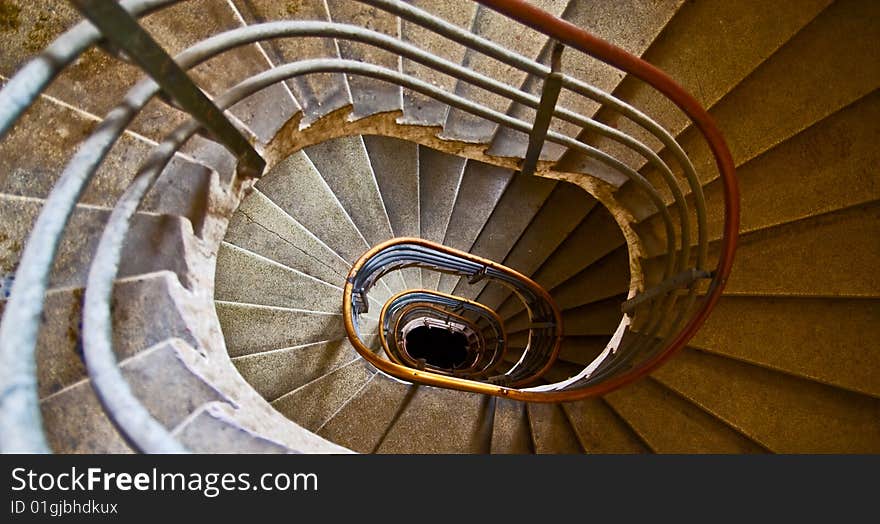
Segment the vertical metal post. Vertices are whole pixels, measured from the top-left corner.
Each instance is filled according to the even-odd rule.
[[[260,177],[265,166],[265,161],[215,104],[205,95],[187,74],[159,44],[138,23],[129,13],[113,0],[70,0],[73,5],[98,28],[113,48],[122,52],[145,71],[182,109],[189,113],[197,120],[219,141],[229,148],[239,159],[239,174],[249,177]]]
[[[555,41],[551,56],[551,71],[545,79],[542,88],[542,95],[530,136],[528,148],[520,173],[524,175],[530,175],[534,174],[545,140],[562,85],[561,58],[564,47],[561,43]]]

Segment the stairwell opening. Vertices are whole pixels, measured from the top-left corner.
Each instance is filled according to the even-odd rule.
[[[452,369],[459,367],[464,363],[468,355],[468,342],[464,334],[430,326],[418,326],[407,332],[406,339],[407,352],[415,359],[425,359],[426,363],[439,368]]]

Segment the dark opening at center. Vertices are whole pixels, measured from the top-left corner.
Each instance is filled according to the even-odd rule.
[[[467,357],[467,339],[464,334],[433,327],[420,326],[409,331],[406,336],[406,345],[408,353],[415,359],[424,358],[429,365],[450,369],[463,364]]]

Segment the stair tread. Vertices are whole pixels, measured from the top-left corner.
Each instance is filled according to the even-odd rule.
[[[796,5],[776,5],[769,7],[757,2],[739,2],[716,6],[696,3],[684,4],[644,54],[642,58],[666,72],[705,107],[711,107],[805,26],[829,4],[829,0],[816,0]],[[649,115],[674,135],[682,131],[690,123],[674,104],[646,84],[629,76],[616,87],[614,94]],[[642,158],[606,139],[591,137],[591,142],[638,167],[644,162]],[[609,110],[598,112],[598,118],[623,131],[638,137],[647,135],[624,118]],[[563,164],[570,169],[584,163],[586,157],[579,153],[571,152],[563,158]],[[743,39],[742,34],[749,34],[749,39]],[[695,27],[705,28],[694,32]]]
[[[554,189],[540,210],[504,259],[503,264],[526,275],[532,275],[540,266],[588,214],[596,203],[595,199],[576,184],[560,183]],[[509,288],[502,286],[493,287],[489,286],[483,290],[479,296],[479,301],[496,310],[510,294]]]
[[[502,398],[497,398],[496,403],[491,448],[491,454],[533,454],[533,447],[530,429],[526,413],[526,407],[525,403]]]
[[[880,326],[876,320],[880,314],[880,305],[874,300],[754,297],[724,296],[690,344],[706,351],[731,357],[880,398],[880,354],[870,349],[880,337]]]
[[[880,426],[877,422],[880,411],[880,400],[801,379],[733,360],[694,350],[685,350],[656,370],[653,376],[662,383],[772,451],[782,453],[876,453],[880,448]]]
[[[582,454],[583,450],[562,408],[557,404],[527,403],[528,418],[534,442],[535,454]]]
[[[173,271],[184,285],[190,285],[190,276],[185,254],[193,250],[194,241],[189,223],[185,219],[173,216],[138,213],[133,217],[121,254],[118,279],[165,270]],[[49,289],[83,287],[86,281],[92,258],[109,214],[108,210],[78,204],[74,209],[61,239],[49,279]],[[11,276],[17,269],[26,240],[45,202],[39,199],[0,194],[0,237],[2,241],[0,255],[0,275]]]
[[[350,399],[357,394],[370,379],[375,375],[375,371],[362,359],[357,359],[311,382],[280,397],[272,402],[273,407],[288,418],[309,431],[315,431],[325,423]]]
[[[650,379],[644,379],[633,383],[604,397],[607,401],[628,424],[658,453],[759,453],[763,451],[761,447],[712,416]]]
[[[407,394],[413,387],[385,377],[379,374],[357,396],[348,403],[318,431],[319,435],[330,440],[360,453],[371,453],[380,443],[381,439],[401,407]]]
[[[592,398],[574,402],[561,404],[582,446],[586,453],[646,453],[651,452],[641,440],[602,399]]]
[[[277,349],[233,358],[233,363],[244,378],[265,398],[270,402],[357,359],[358,354],[346,337],[332,340],[308,343],[304,345]]]
[[[376,452],[383,454],[466,453],[483,453],[485,445],[483,433],[490,424],[486,421],[485,400],[481,396],[459,391],[420,386],[404,412],[397,420]]]
[[[436,55],[457,64],[463,63],[466,48],[416,24],[405,20],[401,20],[401,37],[406,42],[430,50]],[[408,124],[440,126],[444,123],[448,107],[442,103],[410,90],[404,89],[403,94],[403,122]],[[411,4],[415,7],[425,10],[446,21],[465,29],[470,29],[478,4],[469,0],[448,0],[444,2],[437,2],[433,0],[412,0]],[[429,68],[411,60],[402,58],[402,71],[409,76],[414,76],[448,92],[455,92],[456,79]]]
[[[223,333],[229,355],[235,357],[258,353],[275,349],[303,345],[311,342],[335,339],[345,335],[341,314],[317,312],[261,305],[217,301],[215,307]]]
[[[312,311],[335,313],[341,313],[341,288],[329,284],[250,252],[227,243],[222,243],[218,252],[215,286],[215,299],[225,301],[250,303],[271,306],[290,307],[294,306]]]
[[[443,243],[464,171],[466,163],[465,159],[422,146],[418,146],[419,176],[420,222],[421,237],[432,242]],[[422,270],[422,284],[428,289],[436,289],[441,275],[437,272]]]
[[[300,271],[330,284],[341,285],[348,274],[349,264],[259,191],[255,190],[252,194],[245,198],[231,218],[226,232],[225,241]]]
[[[479,6],[475,16],[471,31],[500,45],[511,51],[535,59],[535,50],[540,49],[547,40],[547,36],[511,21],[502,15],[484,6]],[[497,127],[497,124],[454,108],[450,108],[443,126],[442,136],[467,142],[489,143]],[[469,49],[465,54],[463,61],[470,69],[519,87],[525,79],[526,73],[516,68],[493,59],[479,52]],[[508,109],[510,101],[461,81],[455,85],[455,93],[502,113]],[[536,0],[533,4],[557,16],[561,14],[567,3],[553,0]]]
[[[443,244],[450,247],[464,251],[469,251],[480,232],[494,210],[513,177],[513,171],[475,161],[468,161],[455,197],[455,203],[451,213]],[[456,275],[442,274],[437,289],[444,292],[451,292],[458,278]]]
[[[344,73],[322,73],[298,76],[285,82],[295,96],[304,113],[303,124],[309,124],[351,103],[350,91]],[[251,24],[295,18],[302,20],[329,21],[329,15],[326,4],[323,0],[302,0],[295,3],[280,3],[274,0],[232,0],[247,23]],[[320,38],[284,38],[261,43],[262,47],[276,65],[300,60],[320,58],[339,58],[336,40]]]
[[[368,249],[369,245],[312,163],[303,152],[297,152],[280,163],[257,182],[256,187],[267,197],[349,263],[353,263]]]
[[[609,3],[569,2],[562,14],[563,19],[637,56],[641,55],[684,1],[654,2],[647,0],[629,0]],[[560,71],[605,91],[611,93],[624,76],[620,71],[576,50],[571,49],[562,54]],[[494,155],[524,157],[528,143],[528,135],[501,127],[493,139],[489,152]],[[600,106],[592,100],[564,89],[559,94],[557,107],[562,107],[581,115],[592,116]],[[508,111],[510,115],[527,122],[534,121],[535,111],[515,102]],[[556,120],[551,123],[551,129],[568,136],[577,136],[580,128],[570,123]],[[543,79],[530,74],[521,87],[527,92],[539,96],[543,85]],[[546,143],[541,158],[556,160],[565,150],[559,145]],[[548,64],[550,47],[546,44],[538,59],[540,63]]]
[[[358,75],[346,75],[351,94],[353,107],[352,116],[358,118],[382,112],[398,110],[402,108],[401,87],[380,80]],[[331,21],[359,26],[399,39],[400,35],[399,23],[396,16],[372,6],[344,0],[326,0]],[[341,58],[374,64],[396,71],[400,70],[400,60],[397,55],[366,44],[343,39],[337,40]]]
[[[468,251],[472,254],[492,260],[504,260],[511,248],[524,231],[545,202],[557,183],[548,179],[514,175]],[[461,278],[453,289],[452,294],[471,299],[475,298],[488,282],[484,280],[472,286],[467,284],[467,279]]]
[[[872,123],[880,118],[880,92],[874,92],[833,114],[737,168],[737,176],[741,198],[741,234],[747,233],[880,199],[880,185],[872,169],[880,160],[877,150],[872,146],[880,137],[880,132]],[[647,257],[665,252],[665,243],[656,241],[664,237],[662,221],[657,214],[635,226],[643,241]],[[703,187],[708,209],[720,210],[723,199],[723,186],[719,178]],[[719,211],[707,215],[708,238],[716,241],[723,234],[723,216]],[[693,199],[689,194],[688,202],[691,207]],[[676,214],[673,222],[678,223]]]

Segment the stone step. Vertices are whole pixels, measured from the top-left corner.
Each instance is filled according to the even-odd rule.
[[[318,432],[320,436],[360,453],[373,453],[381,443],[385,435],[407,404],[407,400],[416,390],[412,387],[378,373],[359,394],[349,402],[324,425]]]
[[[342,306],[341,289],[251,252],[224,242],[218,252],[215,285],[215,299],[223,301],[302,309],[319,312],[340,314]]]
[[[880,448],[880,426],[876,423],[880,410],[880,400],[718,356],[695,350],[684,350],[654,372],[653,376],[663,384],[770,450],[779,453],[876,453]]]
[[[420,386],[407,407],[391,428],[376,452],[384,454],[436,454],[487,453],[491,437],[492,417],[488,412],[489,402],[487,397],[460,391]]]
[[[420,221],[421,237],[432,242],[443,243],[453,210],[466,165],[465,159],[419,145],[418,150],[419,182]],[[429,289],[437,289],[440,273],[422,269],[422,285]]]
[[[457,64],[462,64],[467,49],[417,24],[401,19],[401,37],[403,41],[429,51],[438,56]],[[448,106],[438,101],[407,89],[403,89],[403,116],[402,123],[420,125],[441,126],[445,120]],[[470,29],[478,4],[469,0],[449,0],[442,2],[431,0],[412,0],[411,4],[463,29]],[[455,92],[456,79],[405,58],[402,61],[402,71],[409,76],[414,76],[448,92]]]
[[[718,6],[684,4],[644,54],[644,59],[667,73],[705,107],[711,107],[815,18],[830,2],[826,0],[814,0],[801,5],[779,5],[766,9],[756,2],[741,2]],[[675,136],[690,124],[685,115],[670,101],[647,84],[633,77],[627,77],[614,89],[615,96],[642,110]],[[659,148],[659,143],[627,119],[610,110],[600,110],[595,118]],[[638,168],[643,162],[642,157],[610,140],[583,134],[582,138]],[[566,170],[589,169],[593,164],[582,154],[571,151],[562,157],[562,167]],[[742,34],[750,34],[750,39],[743,39]]]
[[[510,252],[503,260],[503,264],[526,275],[532,275],[540,266],[578,225],[596,204],[596,200],[577,185],[565,183],[558,183],[532,221],[513,246]],[[479,294],[478,300],[492,309],[498,309],[505,299],[511,294],[508,287],[490,285]]]
[[[616,454],[647,453],[651,451],[640,438],[622,418],[601,398],[591,398],[573,402],[560,404],[568,419],[585,453],[612,453]]]
[[[526,404],[508,399],[496,398],[496,403],[491,448],[491,454],[533,454],[533,444],[528,420],[526,412]]]
[[[690,341],[690,345],[705,351],[864,394],[880,397],[880,353],[870,350],[880,335],[880,324],[876,321],[880,313],[880,304],[875,300],[853,299],[754,297],[724,296],[694,338]]]
[[[169,338],[175,338],[197,347],[196,335],[192,333],[179,313],[179,297],[184,291],[173,274],[168,271],[117,280],[114,287],[112,315],[114,339],[114,349],[118,358],[126,359]],[[38,393],[41,398],[55,393],[87,377],[82,355],[82,305],[84,288],[69,288],[47,292],[43,315],[37,342],[36,354],[39,364],[37,373]],[[0,301],[0,314],[4,311],[5,301]]]
[[[144,405],[151,415],[167,428],[171,429],[185,420],[188,415],[206,403],[228,400],[193,372],[187,363],[184,353],[194,354],[196,358],[201,358],[192,347],[181,341],[173,339],[158,344],[120,362],[120,368],[133,393]],[[98,400],[89,380],[82,380],[42,399],[40,405],[49,444],[55,453],[115,453],[131,451],[108,418]]]
[[[726,454],[760,453],[764,451],[760,446],[693,404],[651,379],[642,379],[606,395],[605,399],[615,410],[639,435],[657,453],[693,454],[697,453]]]
[[[581,454],[585,451],[581,447],[578,439],[565,413],[558,404],[530,403],[527,407],[528,418],[536,454]]]
[[[364,135],[363,141],[390,220],[392,230],[394,237],[420,237],[419,159],[419,147],[416,143],[389,137],[374,135]],[[420,269],[410,268],[401,271],[408,288],[422,288]]]
[[[231,408],[228,404],[214,403],[209,403],[195,412],[191,418],[174,431],[173,435],[189,450],[198,453],[220,454],[231,453],[265,454],[272,453],[290,453],[294,451],[279,443],[259,435],[237,423],[231,416]]]
[[[823,12],[710,110],[724,135],[736,164],[741,165],[875,90],[880,83],[880,72],[865,67],[861,57],[870,52],[870,38],[852,38],[848,35],[876,35],[878,30],[868,21],[880,15],[875,3],[856,0],[836,3]],[[704,142],[694,130],[690,129],[679,136],[679,141],[692,159],[704,184],[718,176]],[[817,67],[803,69],[803,56],[811,56]],[[656,180],[656,174],[647,170],[648,180]],[[766,93],[775,93],[773,97],[767,97]]]
[[[355,119],[378,113],[398,110],[402,110],[401,88],[396,85],[360,75],[346,75],[351,94],[353,107],[352,115]],[[338,23],[344,23],[366,28],[400,40],[400,25],[397,17],[375,7],[345,0],[326,0],[331,20]],[[400,71],[400,59],[397,55],[366,44],[342,39],[337,40],[341,58],[374,64],[395,71]]]
[[[290,216],[318,238],[346,261],[353,264],[370,246],[310,160],[303,152],[297,152],[279,164],[257,182],[256,188]]]
[[[545,259],[537,271],[530,277],[546,289],[550,290],[583,270],[624,243],[624,237],[614,217],[602,206],[595,206],[590,213],[553,253]],[[523,309],[523,303],[511,295],[498,309],[499,314],[505,318]]]
[[[301,76],[288,80],[286,84],[297,100],[303,111],[303,125],[307,125],[332,112],[351,104],[351,97],[345,75],[341,73],[321,73]],[[248,24],[291,19],[323,21],[330,21],[325,0],[304,0],[293,3],[280,3],[273,0],[232,0]],[[275,65],[302,60],[322,58],[340,58],[336,40],[324,38],[284,38],[261,43],[263,49]]]
[[[375,370],[362,359],[357,359],[284,395],[272,402],[272,406],[283,415],[307,430],[315,432],[331,419],[345,404],[357,395],[376,374]]]
[[[289,308],[231,302],[217,301],[215,306],[229,354],[232,358],[274,350],[273,349],[298,346],[312,342],[335,339],[345,335],[341,314],[309,311]]]
[[[276,349],[241,356],[233,357],[233,363],[244,378],[265,398],[271,402],[294,390],[323,376],[359,358],[358,353],[345,337],[339,339],[309,343],[299,346]]]
[[[469,160],[466,165],[462,179],[457,191],[454,205],[443,242],[446,246],[463,251],[469,251],[480,232],[496,207],[501,197],[513,178],[513,171]],[[436,288],[443,292],[451,292],[455,286],[458,276],[443,273]]]
[[[637,56],[641,55],[680,7],[683,1],[653,2],[642,0],[629,0],[611,3],[570,2],[562,14],[563,19]],[[565,74],[611,93],[624,77],[622,72],[574,49],[566,49],[562,55],[560,70]],[[528,135],[500,126],[493,139],[488,154],[502,156],[525,157],[528,141]],[[588,117],[592,116],[599,107],[598,103],[563,88],[559,95],[557,106]],[[532,123],[535,118],[535,110],[514,102],[508,112],[510,116]],[[544,79],[529,74],[520,89],[540,97]],[[551,124],[551,129],[568,136],[576,137],[580,129],[573,124],[556,119]],[[541,158],[555,160],[564,152],[564,147],[551,143],[545,143]],[[549,64],[552,45],[548,43],[543,48],[538,59],[540,63]]]
[[[138,213],[133,217],[132,225],[123,247],[118,276],[123,278],[167,270],[174,272],[184,285],[191,285],[185,254],[198,250],[197,241],[187,220],[176,216]],[[106,209],[82,205],[77,205],[73,212],[60,242],[49,280],[49,289],[84,287],[91,262],[109,213]],[[28,236],[44,203],[41,199],[0,194],[0,274],[5,279],[13,278]]]
[[[95,130],[98,120],[44,97],[39,99],[0,144],[0,193],[45,199],[82,141]],[[176,154],[160,176],[140,207],[140,211],[182,216],[192,221],[195,232],[200,233],[209,206],[208,201],[214,175],[208,167],[187,157]],[[125,132],[110,151],[80,200],[81,204],[112,208],[133,179],[138,169],[147,159],[154,145],[141,137]]]
[[[741,234],[774,226],[880,199],[880,185],[872,169],[880,160],[880,153],[871,145],[880,139],[880,131],[872,123],[880,118],[880,93],[875,91],[737,168],[737,176],[741,198]],[[708,211],[708,239],[715,240],[722,237],[723,230],[723,187],[719,178],[704,186]],[[660,215],[655,215],[635,227],[644,242],[647,256],[653,256],[665,252],[665,235]],[[673,217],[673,223],[678,227],[677,212]],[[688,195],[688,204],[692,207],[693,197]],[[696,217],[692,212],[691,222],[696,225]]]
[[[514,176],[470,248],[468,252],[490,260],[503,261],[512,247],[520,237],[543,205],[556,185],[556,182],[539,177]],[[468,286],[467,279],[463,278],[458,281],[451,294],[474,300],[486,285],[487,280]]]
[[[342,286],[350,268],[349,264],[313,234],[258,190],[254,192],[244,199],[231,217],[224,241],[258,254],[333,285]]]
[[[371,247],[394,236],[371,164],[361,136],[348,136],[329,140],[306,148],[303,150]]]
[[[513,52],[535,59],[538,50],[548,41],[546,36],[521,25],[486,7],[480,6],[477,10],[471,31]],[[475,143],[489,143],[497,127],[495,123],[454,108],[449,108],[443,128],[442,136],[449,139]],[[462,61],[470,69],[506,83],[514,87],[519,87],[526,78],[525,72],[491,58],[475,50],[468,49]],[[481,89],[460,80],[456,84],[454,92],[458,95],[500,112],[505,112],[510,104],[510,100]],[[533,4],[558,16],[569,2],[565,0],[536,0]]]

